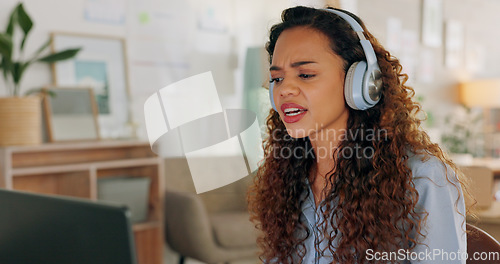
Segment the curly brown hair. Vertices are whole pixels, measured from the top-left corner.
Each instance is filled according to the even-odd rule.
[[[354,263],[365,258],[366,249],[390,252],[404,246],[411,250],[418,243],[412,231],[420,232],[426,218],[416,207],[419,196],[412,179],[412,173],[407,163],[409,152],[435,156],[455,172],[457,179],[446,179],[456,187],[460,199],[460,187],[457,180],[466,188],[466,183],[461,173],[436,143],[431,142],[430,138],[420,127],[422,120],[418,114],[422,112],[420,105],[412,100],[414,90],[404,84],[409,77],[403,73],[399,60],[386,51],[373,35],[368,32],[360,19],[347,11],[364,29],[365,37],[372,43],[382,74],[383,85],[381,98],[378,104],[364,112],[349,108],[346,135],[336,150],[335,166],[326,177],[326,198],[321,204],[324,223],[320,223],[335,263]],[[262,232],[257,244],[262,248],[261,260],[275,259],[279,263],[292,263],[295,256],[304,257],[306,253],[304,243],[310,232],[305,223],[300,221],[301,207],[309,192],[309,173],[315,162],[314,155],[307,155],[312,146],[308,138],[292,138],[287,134],[285,126],[277,112],[271,108],[266,124],[269,136],[263,142],[265,156],[248,194],[249,206],[253,221]],[[345,71],[354,62],[366,59],[357,35],[345,20],[330,12],[301,6],[282,11],[282,22],[273,26],[270,31],[270,37],[266,47],[271,63],[276,42],[281,33],[285,30],[300,26],[319,31],[329,38],[331,49],[343,59]],[[344,148],[374,150],[372,155],[353,156],[337,155]],[[377,141],[357,136],[356,131],[367,130],[377,131]],[[275,155],[285,150],[294,150],[294,155]],[[326,224],[332,227],[333,232],[327,232]],[[464,189],[464,196],[468,197],[470,193]]]

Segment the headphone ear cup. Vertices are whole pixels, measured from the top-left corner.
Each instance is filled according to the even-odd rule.
[[[276,111],[278,111],[275,105],[274,101],[273,92],[274,86],[274,82],[270,82],[269,89],[269,95],[270,101],[272,108]],[[270,80],[272,79],[270,75]]]
[[[347,103],[352,109],[359,110],[365,110],[371,107],[366,101],[363,96],[363,80],[364,80],[367,68],[367,63],[364,61],[360,61],[352,64],[349,68],[346,74],[344,85],[344,96]]]
[[[344,84],[344,96],[346,101],[349,106],[350,107],[356,110],[360,110],[359,109],[356,105],[353,98],[354,94],[354,89],[353,85],[354,81],[354,75],[356,68],[359,62],[354,62],[349,68],[346,74]]]

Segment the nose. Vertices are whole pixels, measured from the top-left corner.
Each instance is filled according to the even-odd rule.
[[[299,94],[300,93],[300,89],[299,88],[295,82],[289,78],[284,78],[280,85],[279,90],[279,96],[282,97],[295,96]]]

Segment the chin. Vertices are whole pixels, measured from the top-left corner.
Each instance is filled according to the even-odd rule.
[[[289,136],[296,139],[303,138],[309,136],[304,129],[300,129],[286,128],[286,130]]]

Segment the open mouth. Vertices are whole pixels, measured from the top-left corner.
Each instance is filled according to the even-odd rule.
[[[305,109],[293,108],[287,108],[286,110],[285,108],[284,114],[287,116],[295,116],[303,113],[308,110]]]

